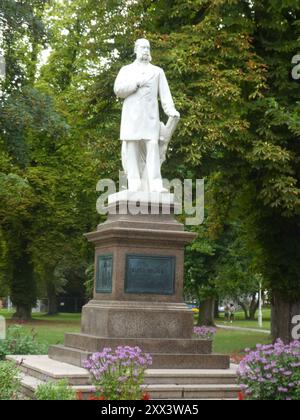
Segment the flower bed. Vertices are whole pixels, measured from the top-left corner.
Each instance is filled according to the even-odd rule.
[[[83,365],[91,374],[95,385],[97,389],[97,394],[95,398],[106,400],[137,400],[146,399],[144,383],[145,372],[152,364],[152,357],[148,354],[144,354],[140,348],[136,347],[118,347],[115,352],[110,348],[105,348],[102,352],[93,354]]]
[[[273,345],[257,345],[256,351],[246,350],[247,355],[241,363],[238,372],[240,385],[243,391],[244,399],[253,400],[300,400],[300,341],[294,341],[289,345],[285,345],[280,339]]]
[[[205,340],[213,340],[216,334],[217,330],[218,329],[211,327],[207,327],[203,326],[201,327],[194,327],[194,334],[199,338]]]

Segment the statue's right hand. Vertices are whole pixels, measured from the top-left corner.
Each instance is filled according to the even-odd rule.
[[[137,87],[140,88],[142,84],[142,79],[139,78],[137,81]]]
[[[180,119],[181,117],[180,113],[176,110],[175,110],[168,116],[172,118]]]

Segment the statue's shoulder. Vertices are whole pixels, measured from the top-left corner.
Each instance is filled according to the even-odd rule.
[[[157,76],[157,77],[161,78],[165,78],[165,74],[164,69],[158,66],[154,66],[153,64],[153,67],[154,71]]]
[[[125,65],[120,69],[123,71],[129,71],[134,67],[134,63],[131,63],[127,65]]]
[[[150,64],[154,71],[160,74],[160,73],[164,73],[164,71],[161,67]]]

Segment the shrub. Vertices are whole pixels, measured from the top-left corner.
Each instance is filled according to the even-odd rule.
[[[280,339],[273,345],[265,345],[267,346],[257,345],[256,351],[246,350],[247,354],[241,363],[239,369],[239,381],[244,392],[245,399],[252,400],[300,400],[300,341],[296,341],[286,346]]]
[[[145,390],[143,386],[145,373],[146,369],[152,365],[152,357],[148,354],[144,354],[139,347],[129,347],[118,347],[114,353],[111,348],[106,348],[100,353],[95,353],[85,362],[85,366],[91,374],[98,393],[98,398],[108,400],[140,400],[144,398]]]
[[[57,382],[51,381],[46,383],[39,386],[35,392],[35,400],[49,401],[54,400],[58,401],[71,400],[76,400],[76,393],[68,384],[67,380],[62,380]]]
[[[217,330],[216,328],[208,327],[202,326],[204,327],[194,327],[194,333],[198,338],[206,340],[213,340],[216,334]]]
[[[30,334],[21,326],[16,325],[8,328],[6,340],[0,340],[0,360],[4,360],[7,355],[32,355],[47,354],[47,347],[36,340],[36,335],[33,330]]]
[[[8,362],[0,362],[0,400],[16,400],[20,391],[21,385],[19,374],[19,372],[15,364]]]

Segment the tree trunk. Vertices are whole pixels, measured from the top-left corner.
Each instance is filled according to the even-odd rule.
[[[218,319],[220,318],[219,305],[219,300],[216,300],[215,302],[214,315],[214,319]]]
[[[259,300],[256,300],[256,295],[255,293],[252,297],[252,300],[250,305],[249,314],[249,320],[255,320],[255,316],[257,311],[259,307]]]
[[[245,320],[250,320],[250,315],[249,317],[248,309],[247,305],[242,302],[243,301],[238,301],[238,303],[242,308],[244,312],[245,316]]]
[[[294,335],[297,333],[299,334],[299,327],[297,328],[296,324],[293,324],[293,318],[300,315],[300,301],[290,302],[285,299],[278,293],[274,293],[272,301],[272,310],[271,323],[272,337],[274,341],[280,338],[283,342],[288,343],[298,338]]]
[[[201,303],[198,321],[198,325],[201,326],[215,326],[214,319],[214,312],[215,300],[212,298],[206,300]]]
[[[37,290],[33,266],[30,255],[27,251],[27,241],[21,238],[18,246],[21,252],[16,255],[12,254],[13,260],[13,264],[12,277],[10,286],[11,300],[17,312],[13,315],[13,319],[23,321],[27,321],[31,319],[31,310],[36,304]]]
[[[13,320],[26,321],[30,321],[32,318],[32,307],[27,305],[17,305],[16,310],[12,317]]]
[[[58,300],[55,288],[53,284],[51,282],[47,287],[48,306],[48,315],[52,316],[53,315],[57,315],[58,313]]]

